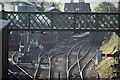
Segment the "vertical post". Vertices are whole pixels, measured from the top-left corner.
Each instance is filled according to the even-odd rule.
[[[3,9],[2,11],[2,19],[4,19],[4,15],[5,11]]]
[[[2,32],[2,78],[3,80],[6,79],[4,80],[8,79],[8,35],[9,31],[8,33],[8,27],[7,27],[3,29]],[[6,19],[6,15],[4,9],[4,3],[2,6],[2,19],[6,20],[4,19]]]
[[[4,10],[2,10],[2,19],[6,20],[7,16]]]
[[[8,29],[7,27],[3,29],[2,34],[2,71],[3,75],[2,73],[2,78],[3,80],[6,79],[4,80],[8,79],[8,32],[9,34]]]
[[[98,24],[99,21],[98,16],[100,14],[96,14],[96,26],[95,26],[97,30],[100,26]]]
[[[29,31],[31,26],[30,23],[30,19],[31,21],[30,17],[30,13],[28,13],[28,25],[29,29],[28,27]],[[34,18],[34,17],[33,16],[33,18]]]
[[[98,80],[100,80],[100,77],[98,73],[97,77],[98,75]]]
[[[102,50],[97,50],[97,57],[98,65],[102,60]]]
[[[0,29],[0,80],[2,79],[2,43],[3,45],[2,40],[2,29]],[[0,22],[0,24],[1,24],[1,23]]]
[[[60,72],[58,72],[58,79],[60,80]]]
[[[76,29],[76,25],[77,27],[76,22],[76,14],[72,14],[74,15],[73,24],[74,29]]]
[[[98,65],[102,60],[102,50],[98,49],[100,50],[97,50],[97,54],[96,56],[97,60],[96,58]],[[100,80],[100,77],[98,72],[97,75],[98,80]]]
[[[51,29],[54,28],[54,24],[55,22],[52,15],[54,15],[50,13],[51,25]],[[56,25],[55,24],[55,26],[56,26]]]

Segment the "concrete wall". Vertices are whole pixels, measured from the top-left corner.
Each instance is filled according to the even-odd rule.
[[[0,80],[2,79],[2,29],[0,29]],[[0,22],[0,24],[1,24],[1,23]]]

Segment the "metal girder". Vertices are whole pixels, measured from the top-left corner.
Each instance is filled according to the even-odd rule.
[[[68,12],[4,12],[4,15],[6,15],[6,19],[11,20],[11,23],[9,29],[14,30],[86,30],[90,31],[94,30],[109,31],[116,31],[120,30],[119,21],[120,21],[119,18],[120,13],[84,13]]]

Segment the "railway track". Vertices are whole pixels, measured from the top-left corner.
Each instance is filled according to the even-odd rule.
[[[34,80],[34,78],[27,72],[22,68],[14,61],[14,56],[18,53],[16,52],[12,55],[12,57],[8,59],[9,60],[9,69],[8,70],[12,74],[17,77],[16,78],[19,78],[21,80],[23,79],[23,77],[30,79],[30,80]],[[14,73],[17,71],[17,72],[19,72],[19,73],[17,73],[17,75],[15,74]],[[21,75],[23,75],[21,78]],[[21,73],[20,75],[19,73]],[[23,74],[24,74],[24,75]],[[19,76],[20,76],[20,77]]]
[[[73,47],[74,49],[73,44],[75,44],[75,42],[74,43],[71,43],[72,45],[69,45],[69,47],[68,46],[65,46],[57,49],[52,49],[49,51],[49,65],[50,65],[50,69],[49,69],[49,77],[48,77],[50,79],[51,78],[51,71],[52,71],[52,60],[54,57],[69,52],[70,50]],[[84,42],[84,40],[80,41],[80,42],[76,42],[76,45],[74,45],[75,46],[78,45],[80,43]],[[79,48],[79,47],[76,47],[75,49]],[[73,42],[73,41],[69,41],[69,42]],[[54,54],[54,55],[51,55],[51,54]],[[69,38],[68,38],[69,39]],[[68,43],[67,43],[68,44]],[[70,44],[70,43],[69,44]]]
[[[8,70],[8,75],[12,74],[15,78],[15,79],[20,80],[20,76],[19,78],[14,72],[9,69]]]
[[[83,54],[81,54],[83,56],[79,57],[80,55],[79,55],[81,51],[82,48],[85,46],[87,43],[84,43],[81,47],[77,48],[75,50],[77,50],[78,49],[77,55],[76,56],[77,56],[77,61],[76,62],[74,62],[74,64],[71,65],[69,68],[69,62],[67,63],[68,64],[68,68],[66,68],[66,72],[67,72],[67,79],[69,79],[69,72],[77,65],[79,69],[79,74],[82,80],[85,78],[83,77],[83,72],[86,67],[91,61],[95,55],[95,51],[94,50],[96,50],[97,48],[93,48],[94,50],[91,50],[92,49],[92,47],[89,45],[89,47],[87,47],[87,50],[85,52],[83,52]],[[50,65],[51,65],[50,69],[49,69],[49,80],[51,78],[51,71],[52,71],[52,60],[54,57],[58,56],[64,53],[64,52],[68,52],[68,55],[67,56],[69,57],[70,53],[74,47],[77,46],[78,43],[71,47],[71,49],[69,50],[69,52],[65,50],[65,51],[62,51],[61,52],[59,51],[60,52],[51,56],[51,58],[49,60],[50,61]],[[87,60],[87,62],[85,62],[85,64],[81,64],[82,61],[81,60],[83,60],[89,54],[89,52],[93,52],[94,54],[91,54],[88,56],[92,55],[91,58],[89,60]],[[66,58],[69,59],[69,58]],[[91,50],[91,51],[90,51]],[[51,51],[52,52],[52,51]],[[78,65],[77,64],[78,64]],[[66,67],[67,67],[67,66]]]
[[[31,78],[31,79],[36,80],[38,72],[39,72],[40,63],[42,58],[43,58],[42,54],[43,52],[43,48],[38,55],[37,59],[37,63],[35,64],[37,64],[34,72],[33,67],[32,70],[30,68],[27,73],[27,69],[26,71],[24,70],[32,65],[29,66],[28,64],[26,67],[22,65],[24,64],[20,63],[17,63],[22,66],[15,65],[19,68],[20,69],[25,73],[23,74],[25,74]],[[16,54],[17,53],[14,53],[11,58],[12,60],[11,61],[15,64],[16,64],[17,61],[15,62],[14,58]],[[29,47],[30,49],[31,44]],[[31,71],[30,72],[30,70],[31,70]],[[29,72],[29,73],[28,74],[28,72]]]
[[[73,41],[73,39],[69,39],[67,43],[67,46],[64,46],[58,49],[54,49],[50,50],[49,55],[49,66],[50,64],[49,72],[49,77],[47,78],[51,79],[52,78],[53,79],[55,77],[51,76],[52,72],[52,66],[53,62],[52,62],[54,58],[55,57],[63,54],[68,53],[69,56],[69,54],[72,50],[74,47],[74,51],[75,50],[79,49],[79,45],[78,47],[77,45],[85,41],[86,40],[88,40],[86,38],[82,38],[80,42],[76,41],[78,42]],[[68,45],[69,42],[70,45]],[[53,54],[55,55],[50,55]],[[65,39],[65,41],[66,41],[66,40]],[[71,40],[71,41],[70,42],[70,40]]]
[[[53,78],[52,73],[53,75],[52,69],[53,69],[52,65],[53,63],[53,59],[57,56],[64,54],[66,55],[66,75],[67,77],[65,78],[69,79],[70,76],[68,76],[72,73],[69,73],[73,71],[72,70],[76,65],[78,68],[80,77],[83,79],[83,72],[86,66],[90,63],[91,60],[89,60],[89,62],[85,62],[85,64],[81,66],[81,61],[88,53],[91,48],[92,47],[86,47],[88,48],[84,53],[84,54],[81,54],[81,51],[82,48],[88,44],[84,42],[88,42],[84,39],[79,42],[70,41],[69,44],[71,45],[64,46],[59,48],[51,49],[47,55],[43,55],[42,52],[42,51],[39,53],[37,61],[37,66],[33,76],[32,76],[23,69],[21,67],[20,71],[21,71],[31,79],[35,80],[36,79],[39,77],[41,71],[40,66],[42,63],[41,64],[42,59],[46,56],[48,56],[49,67],[48,74],[48,79],[52,79]],[[69,61],[71,54],[72,51],[75,51],[76,53],[76,62],[74,59],[74,62],[70,62],[70,59]],[[20,69],[20,65],[19,67],[14,60],[14,55],[16,54],[14,54],[11,59],[10,62],[15,65],[17,65]],[[16,76],[16,78],[20,77],[18,75],[17,77],[14,73],[13,71],[13,76]],[[10,69],[9,72],[10,73],[12,74],[12,72]],[[82,55],[81,57],[80,54]]]
[[[35,79],[39,70],[41,60],[43,56],[42,55],[43,50],[42,49],[38,56],[38,60],[37,67],[34,74],[34,77]]]
[[[66,39],[59,44],[65,43],[63,44],[65,45],[61,47],[56,49],[53,49],[51,53],[58,53],[62,51],[66,51],[64,50],[69,51],[71,47],[79,42],[80,41],[74,41],[72,37],[68,37],[70,38]],[[83,41],[87,38],[83,38],[81,39],[79,40],[82,41]],[[76,47],[77,50],[79,47]]]
[[[93,58],[95,58],[96,55],[96,51],[99,48],[99,46],[96,47],[93,47],[91,48],[91,51],[89,51],[89,54],[86,56],[86,58],[81,59],[86,62],[81,62],[79,61],[81,63],[81,70],[80,70],[81,78],[83,80],[86,78],[84,77],[86,72],[85,71],[87,69],[87,66],[92,62]],[[89,60],[85,60],[86,58],[89,58]],[[92,50],[93,49],[93,50]],[[90,57],[90,58],[89,57]],[[84,75],[83,74],[84,74]]]
[[[74,52],[74,49],[76,46],[79,46],[80,48],[78,48],[78,51],[81,50],[82,47],[84,47],[87,44],[87,42],[86,43],[83,43],[83,41],[78,42],[78,43],[72,46],[68,53],[67,53],[67,56],[66,56],[66,76],[67,76],[67,78],[69,78],[69,66],[70,66],[70,59],[72,59],[73,55],[76,55],[76,51]],[[80,44],[81,43],[82,45],[79,46],[78,44]],[[72,56],[71,58],[70,58],[70,55]],[[72,61],[74,63],[74,61]],[[79,55],[79,52],[78,52]],[[73,52],[73,55],[72,55]],[[83,44],[82,43],[83,43]]]
[[[79,55],[77,55],[77,61],[75,63],[70,66],[70,68],[68,69],[67,74],[68,74],[67,79],[69,80],[69,73],[70,73],[70,71],[72,71],[72,69],[74,69],[75,66],[77,66],[79,68],[79,77],[80,79],[84,80],[83,72],[88,64],[89,65],[89,64],[95,56],[96,54],[94,50],[91,50],[92,49],[92,47],[90,47],[84,52],[83,56],[79,57]],[[87,56],[93,55],[89,58],[89,60],[86,60],[86,62],[83,63],[84,59],[86,59],[87,58]],[[80,54],[80,49],[79,49],[77,54]],[[93,54],[90,54],[89,52],[92,52]],[[96,48],[97,49],[97,48]],[[89,54],[90,54],[90,55]],[[82,63],[83,63],[83,64]]]
[[[77,45],[83,42],[85,41],[82,41],[78,43],[73,46],[72,46],[70,50],[65,50],[60,52],[60,51],[56,54],[52,55],[50,59],[49,58],[50,62],[50,65],[52,65],[52,61],[54,57],[61,55],[67,52],[70,54],[71,50],[74,48],[76,49],[73,50],[77,50],[79,48]],[[51,70],[52,68],[50,66],[49,75],[52,75],[51,74]],[[88,43],[84,43],[81,48],[87,44]],[[76,48],[75,48],[76,46],[78,47]],[[51,78],[50,76],[48,77]]]
[[[77,56],[77,60],[79,71],[79,73],[82,80],[83,78],[83,74],[82,73],[80,61],[88,54],[91,48],[92,47],[89,47],[82,57],[80,57],[80,59],[78,54]],[[79,52],[77,53],[79,54]],[[83,70],[83,67],[82,68]]]

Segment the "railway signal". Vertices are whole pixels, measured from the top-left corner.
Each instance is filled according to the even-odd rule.
[[[116,55],[112,54],[102,54],[102,57],[118,57]]]
[[[117,51],[113,54],[101,54],[102,57],[119,57],[119,55],[120,51]]]
[[[113,54],[104,54],[103,55],[102,50],[98,49],[100,50],[97,50],[96,54],[97,54],[96,58],[98,62],[98,64],[102,61],[102,57],[115,57],[113,58],[119,57],[119,53],[118,55],[119,51],[118,51]]]

